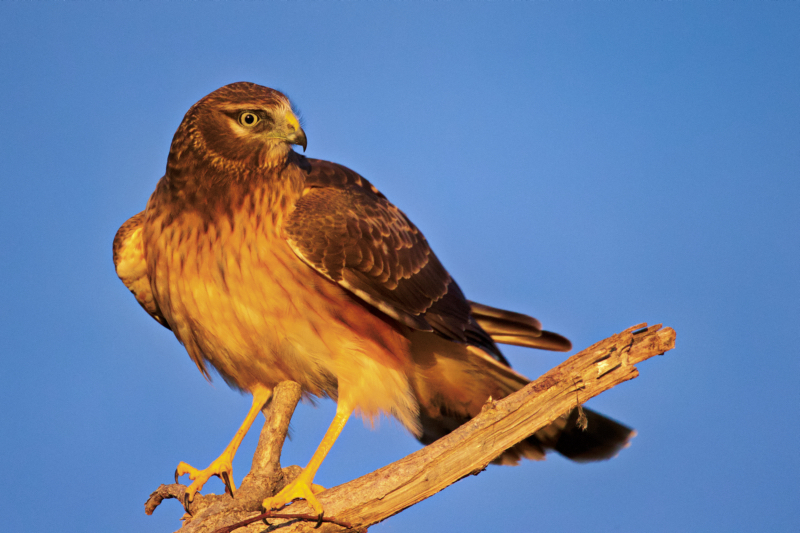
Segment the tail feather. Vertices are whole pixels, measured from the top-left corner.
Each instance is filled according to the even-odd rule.
[[[568,416],[565,427],[553,448],[559,453],[574,461],[581,462],[589,462],[609,459],[615,457],[620,450],[628,446],[631,438],[635,437],[636,431],[616,421],[589,409],[583,409],[586,420],[585,430],[578,423],[579,411],[576,407]]]
[[[515,371],[482,344],[474,343],[458,344],[433,333],[418,331],[409,336],[416,371],[411,381],[420,407],[419,415],[422,432],[418,438],[426,445],[453,431],[477,415],[489,397],[498,400],[521,389],[529,383],[528,379]],[[547,451],[554,450],[572,460],[580,462],[605,460],[615,456],[636,433],[632,429],[589,409],[576,408],[502,453],[492,462],[510,465],[517,464],[522,459],[543,460]],[[571,350],[571,342],[560,335],[542,330],[539,321],[529,316],[471,302],[472,317],[493,342],[560,351]],[[586,416],[579,420],[580,411]]]
[[[610,459],[617,455],[621,449],[628,446],[630,440],[637,433],[630,428],[590,409],[577,407],[550,424],[501,454],[494,462],[505,465],[516,465],[521,458],[533,460],[543,460],[547,450],[553,450],[568,458],[577,462],[590,462]],[[470,353],[479,357],[483,367],[483,374],[497,385],[502,394],[499,399],[517,391],[530,382],[527,378],[494,360],[477,349],[472,349]],[[584,414],[584,423],[579,423],[580,409]]]

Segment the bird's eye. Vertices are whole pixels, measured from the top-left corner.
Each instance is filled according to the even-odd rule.
[[[254,113],[249,111],[245,111],[240,114],[238,119],[240,124],[246,127],[251,127],[258,123],[261,119]]]

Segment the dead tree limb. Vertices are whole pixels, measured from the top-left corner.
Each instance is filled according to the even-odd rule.
[[[500,453],[556,420],[560,416],[604,391],[638,376],[637,364],[653,356],[662,354],[674,347],[675,333],[671,328],[641,324],[606,339],[580,352],[517,392],[501,400],[488,402],[479,415],[447,436],[390,465],[317,495],[328,517],[354,525],[353,529],[361,531],[431,496],[464,477],[481,472]],[[299,386],[295,390],[296,398],[279,392],[280,384],[270,408],[279,409],[281,419],[265,425],[261,440],[269,440],[271,444],[260,444],[254,459],[254,468],[233,500],[226,496],[203,496],[193,518],[184,525],[180,532],[211,532],[258,515],[260,501],[278,490],[300,470],[297,466],[281,470],[277,459],[284,435],[299,395]],[[311,531],[315,523],[296,519],[282,520],[270,518],[270,527],[259,521],[236,531],[249,533],[278,529],[282,532]],[[148,502],[149,512],[165,497],[171,497],[182,486],[170,485],[159,489]],[[305,501],[297,501],[285,511],[297,514],[314,514]],[[314,531],[323,532],[346,531],[343,526],[327,523]]]

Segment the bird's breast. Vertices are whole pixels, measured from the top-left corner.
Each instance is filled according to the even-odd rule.
[[[391,325],[368,310],[344,290],[301,261],[281,236],[275,217],[256,215],[263,212],[256,204],[211,220],[190,210],[171,216],[167,225],[157,216],[149,217],[146,230],[146,254],[154,296],[176,335],[202,370],[207,362],[214,366],[229,384],[247,390],[257,383],[270,387],[286,379],[299,382],[308,393],[336,397],[341,376],[357,373],[359,355],[380,367],[399,371],[407,362],[406,339]]]

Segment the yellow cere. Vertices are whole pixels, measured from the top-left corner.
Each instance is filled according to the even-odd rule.
[[[286,116],[286,120],[287,124],[293,127],[295,131],[299,130],[300,129],[300,125],[298,120],[295,116],[291,111],[287,111]]]

